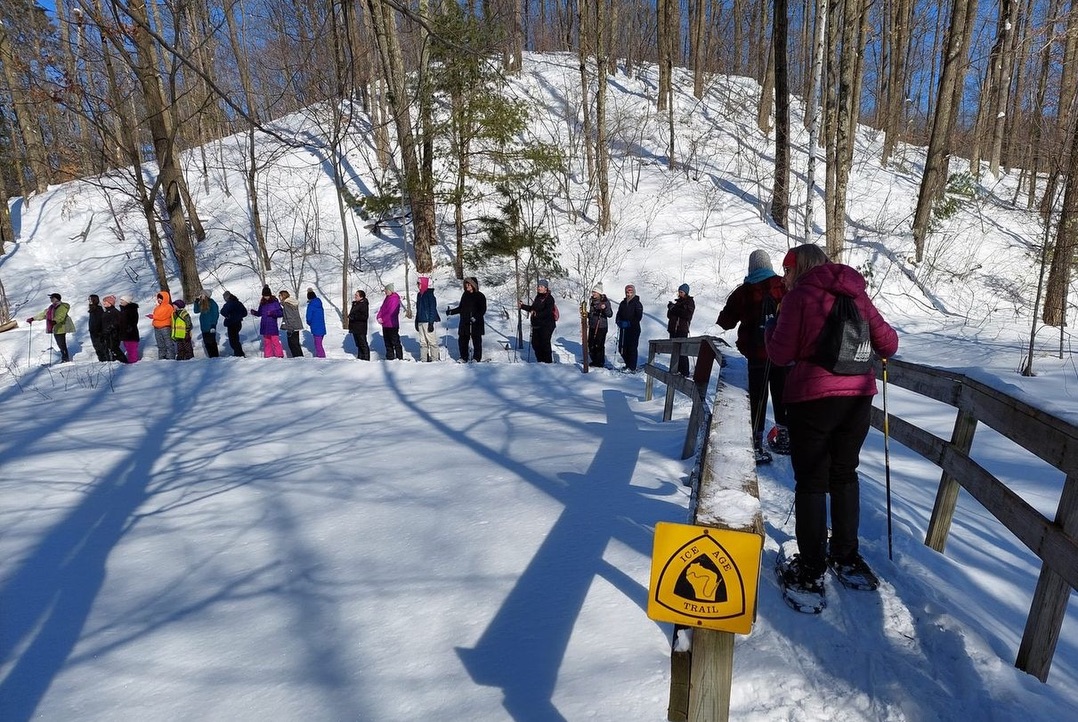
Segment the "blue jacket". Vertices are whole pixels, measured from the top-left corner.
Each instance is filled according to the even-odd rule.
[[[320,298],[316,297],[308,301],[306,309],[306,322],[313,336],[326,336],[326,331],[323,304]]]
[[[433,289],[428,288],[427,290],[419,294],[417,300],[417,309],[415,319],[418,328],[418,323],[431,323],[441,320],[437,308],[437,301]]]
[[[196,298],[193,308],[195,313],[199,315],[200,328],[202,333],[215,332],[220,316],[219,308],[216,302],[210,297],[204,304],[200,298]]]
[[[248,311],[240,301],[232,294],[226,301],[221,311],[221,315],[225,318],[224,324],[226,328],[238,328],[242,326],[242,319],[248,315]]]

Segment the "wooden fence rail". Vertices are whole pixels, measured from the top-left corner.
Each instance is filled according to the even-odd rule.
[[[961,488],[965,489],[1042,561],[1041,569],[1015,666],[1046,682],[1071,591],[1078,586],[1078,427],[962,374],[891,359],[887,366],[886,382],[958,409],[950,441],[944,440],[890,413],[887,418],[889,435],[943,470],[924,543],[937,551],[943,553]],[[978,423],[985,424],[1062,472],[1065,480],[1054,520],[1045,517],[969,456]],[[872,425],[883,431],[884,411],[873,407]]]

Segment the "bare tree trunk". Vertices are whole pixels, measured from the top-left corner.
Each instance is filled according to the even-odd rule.
[[[1075,252],[1078,247],[1078,122],[1074,122],[1070,143],[1070,152],[1063,203],[1045,294],[1042,320],[1048,325],[1061,326],[1065,324],[1066,312],[1065,301],[1073,267],[1075,262]]]
[[[815,173],[819,142],[821,120],[820,113],[820,96],[823,91],[822,86],[828,4],[827,0],[816,0],[816,15],[815,22],[812,78],[806,113],[809,131],[808,153],[806,175],[806,201],[803,243],[811,242],[813,222],[813,209],[815,197]]]
[[[589,187],[594,185],[596,177],[596,164],[592,125],[590,96],[590,82],[587,71],[590,32],[588,27],[587,0],[578,0],[577,7],[580,32],[578,47],[578,64],[580,83],[582,130],[586,160],[586,168]],[[601,0],[589,0],[593,3]]]
[[[706,11],[705,10],[705,0],[690,0],[689,15],[691,45],[690,50],[693,75],[693,96],[698,99],[703,98],[704,80],[704,32]]]
[[[771,210],[771,217],[780,228],[788,229],[790,156],[789,145],[789,97],[787,56],[787,0],[774,0],[772,43],[774,48],[775,106],[775,169]]]
[[[433,268],[431,251],[436,241],[436,230],[432,186],[423,178],[410,111],[408,89],[401,49],[399,44],[395,21],[391,9],[387,9],[381,0],[367,0],[367,5],[372,17],[372,25],[387,86],[387,100],[393,115],[403,166],[402,184],[412,208],[416,265],[418,273],[430,273]]]
[[[135,45],[136,53],[128,56],[141,87],[148,112],[147,122],[152,136],[166,211],[168,215],[173,247],[178,265],[184,296],[193,297],[202,287],[198,272],[194,245],[191,239],[180,190],[183,180],[174,139],[170,109],[166,106],[155,64],[156,56],[148,29],[144,0],[128,0],[126,10],[134,22],[131,31],[131,38]],[[112,0],[115,7],[119,0]]]
[[[27,161],[34,178],[36,194],[41,194],[47,189],[50,179],[50,172],[41,132],[36,123],[40,113],[35,104],[24,92],[15,73],[18,61],[3,22],[0,22],[0,66],[3,70],[3,78],[10,96],[22,145],[26,150]]]
[[[609,151],[606,134],[606,106],[608,50],[605,29],[607,18],[606,13],[608,0],[593,0],[595,7],[595,45],[596,67],[596,134],[595,138],[599,215],[599,229],[601,233],[608,233],[611,223],[611,203],[609,187]]]
[[[885,47],[889,49],[886,58],[886,81],[884,100],[886,107],[884,125],[885,135],[881,159],[881,164],[885,167],[889,165],[897,140],[903,137],[906,129],[906,106],[909,71],[907,66],[912,36],[913,5],[911,0],[896,0],[887,6],[889,21],[889,31],[884,33]]]
[[[225,13],[230,45],[235,59],[247,107],[247,111],[252,121],[247,130],[247,146],[245,178],[250,215],[251,229],[262,266],[261,272],[263,276],[272,269],[272,265],[262,221],[258,187],[259,161],[256,154],[255,133],[261,109],[256,105],[249,65],[246,52],[246,43],[241,42],[239,31],[236,26],[235,9],[229,8]]]
[[[967,61],[969,38],[968,28],[976,12],[977,0],[952,0],[950,25],[944,51],[943,65],[926,162],[918,197],[913,225],[916,261],[923,260],[925,240],[929,229],[932,207],[945,187],[947,179],[948,154],[958,108],[955,102]]]
[[[775,84],[774,72],[775,66],[775,53],[773,39],[768,41],[768,49],[766,67],[761,84],[761,91],[757,111],[757,126],[764,135],[770,134],[772,113],[774,106]]]

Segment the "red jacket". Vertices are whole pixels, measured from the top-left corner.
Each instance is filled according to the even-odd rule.
[[[869,321],[873,351],[882,358],[889,358],[898,350],[898,335],[885,321],[866,294],[866,281],[856,270],[846,265],[828,263],[809,270],[803,274],[782,301],[776,324],[765,332],[767,352],[773,363],[780,365],[792,365],[786,380],[784,402],[793,403],[827,397],[873,395],[877,393],[875,375],[871,372],[862,375],[848,376],[833,374],[808,360],[815,355],[818,338],[837,294],[853,296],[861,315]]]

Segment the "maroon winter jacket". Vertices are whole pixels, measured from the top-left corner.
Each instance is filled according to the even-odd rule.
[[[872,372],[853,376],[833,374],[808,360],[815,356],[818,338],[837,294],[853,296],[861,315],[869,321],[873,351],[882,358],[890,358],[898,349],[897,333],[888,325],[867,296],[865,279],[854,269],[842,264],[828,263],[806,271],[783,299],[776,324],[765,332],[767,353],[774,364],[791,365],[785,385],[784,402],[793,403],[827,397],[873,395],[877,393],[875,377]]]

